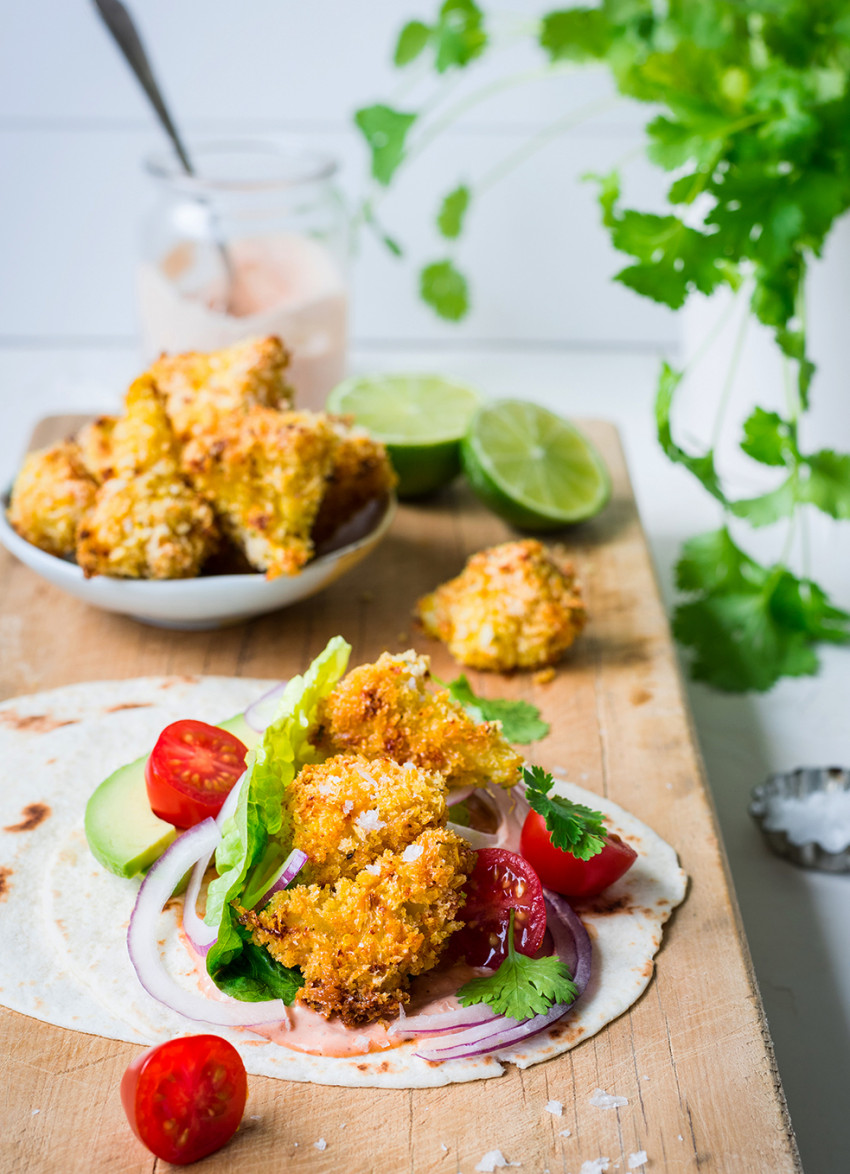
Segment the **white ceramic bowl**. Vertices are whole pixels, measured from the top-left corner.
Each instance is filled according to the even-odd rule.
[[[50,554],[22,539],[7,522],[8,494],[4,495],[0,512],[0,540],[6,549],[42,577],[69,594],[93,606],[124,614],[149,625],[182,630],[203,630],[234,623],[296,603],[324,589],[366,557],[380,542],[391,524],[396,508],[395,496],[371,503],[337,532],[297,576],[282,576],[268,581],[261,573],[204,576],[178,580],[131,580],[98,575],[87,579],[75,563]]]

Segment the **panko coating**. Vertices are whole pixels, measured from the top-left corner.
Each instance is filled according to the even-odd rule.
[[[97,490],[97,483],[87,472],[78,447],[72,440],[27,454],[14,484],[7,516],[10,524],[22,538],[51,554],[63,557],[73,555],[75,549],[77,526],[93,504]]]
[[[263,407],[252,407],[242,415],[230,414],[227,428],[213,438],[197,436],[182,449],[182,467],[193,487],[212,505],[224,532],[246,555],[253,568],[265,571],[268,578],[297,574],[313,554],[311,531],[319,508],[336,445],[335,433],[326,416],[310,412],[282,412]]]
[[[265,947],[283,966],[301,968],[305,981],[297,1000],[328,1018],[336,1014],[350,1028],[394,1015],[409,998],[407,988],[410,977],[434,968],[450,935],[462,926],[456,918],[465,898],[462,889],[474,865],[475,853],[463,839],[446,828],[428,828],[400,852],[387,851],[353,877],[343,877],[332,885],[304,884],[277,893],[260,913],[239,910],[241,923],[252,929],[254,943]]]
[[[146,373],[132,383],[125,397],[126,414],[115,421],[109,438],[111,467],[114,475],[127,476],[158,468],[163,471],[178,473],[179,447],[172,427],[153,379]]]
[[[194,577],[217,544],[218,533],[211,507],[192,490],[178,474],[169,471],[167,461],[141,474],[110,478],[98,489],[93,508],[84,517],[78,529],[77,561],[87,578],[99,574],[128,578],[171,579]]]
[[[100,485],[114,474],[112,448],[112,433],[118,418],[113,416],[101,416],[83,426],[76,435],[76,442],[79,447],[81,460],[88,474]]]
[[[301,874],[303,880],[327,886],[343,877],[351,878],[385,851],[399,852],[428,827],[444,825],[448,816],[442,777],[419,769],[411,762],[402,766],[389,758],[372,760],[359,755],[335,755],[319,765],[306,765],[286,790],[284,805],[294,847],[304,851],[309,859]]]
[[[586,610],[573,568],[560,551],[546,549],[538,540],[527,539],[499,545],[472,555],[462,573],[419,600],[415,611],[426,633],[445,642],[455,660],[472,668],[505,672],[517,669],[533,669],[555,664],[586,625]]]
[[[430,691],[429,659],[410,651],[397,655],[383,653],[376,663],[358,666],[346,675],[319,707],[318,728],[312,742],[325,754],[357,753],[371,759],[390,757],[399,763],[412,762],[423,770],[441,773],[449,787],[494,785],[510,787],[518,783],[523,760],[504,738],[497,722],[476,723],[445,690]]]
[[[385,446],[360,429],[349,428],[341,417],[331,417],[338,441],[320,505],[313,527],[312,539],[317,545],[329,538],[370,501],[385,498],[398,481],[390,462]]]
[[[216,432],[231,413],[242,413],[256,406],[277,409],[289,409],[293,402],[293,392],[285,379],[291,355],[277,336],[249,339],[210,353],[192,352],[170,356],[163,355],[150,369],[150,374],[164,398],[167,411],[179,440],[184,443],[194,436]]]

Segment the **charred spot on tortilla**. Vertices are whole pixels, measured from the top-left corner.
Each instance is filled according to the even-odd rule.
[[[8,878],[13,875],[13,870],[5,866],[0,866],[0,901],[5,900],[11,887]]]
[[[32,831],[51,815],[51,807],[43,802],[29,804],[22,809],[22,819],[19,823],[5,826],[3,830],[10,833],[18,833]]]
[[[652,700],[653,695],[648,689],[637,687],[632,690],[630,697],[630,701],[633,706],[638,707],[643,705]]]
[[[62,720],[52,717],[48,714],[21,715],[12,709],[0,710],[0,724],[21,732],[37,734],[48,733],[63,727],[77,724],[80,719],[66,719]]]
[[[621,913],[629,913],[633,911],[628,893],[616,897],[612,896],[608,897],[603,893],[598,897],[586,901],[574,900],[573,904],[578,912],[590,914],[597,916],[609,916]]]
[[[159,686],[159,690],[167,690],[181,684],[195,684],[200,683],[200,677],[189,675],[177,675],[163,682]]]
[[[112,713],[129,710],[152,707],[153,702],[127,702],[106,707],[104,710],[105,713]]]

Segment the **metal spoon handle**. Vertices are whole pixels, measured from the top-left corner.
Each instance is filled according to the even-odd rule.
[[[155,111],[162,125],[173,144],[179,160],[187,173],[193,176],[194,168],[162,95],[140,36],[129,12],[121,0],[93,0],[99,13],[136,76]]]

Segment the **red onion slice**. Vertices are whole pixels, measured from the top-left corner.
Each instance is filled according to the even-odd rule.
[[[283,681],[276,685],[252,703],[245,711],[244,718],[248,726],[259,733],[263,733],[272,720],[287,683]]]
[[[387,1031],[387,1035],[400,1034],[422,1035],[441,1034],[461,1028],[472,1027],[491,1022],[495,1019],[504,1019],[486,1004],[477,1004],[431,1015],[426,1014],[397,1020]]]
[[[205,957],[217,937],[217,928],[208,925],[198,915],[196,906],[201,884],[215,849],[221,837],[219,832],[215,845],[198,860],[194,867],[184,898],[182,924],[188,938],[195,952]]]
[[[446,827],[467,841],[473,849],[496,847],[499,842],[498,834],[486,833],[470,827],[449,822]]]
[[[189,869],[214,849],[221,836],[214,820],[208,818],[180,835],[150,869],[139,890],[130,922],[127,939],[129,956],[141,984],[154,999],[189,1019],[222,1026],[249,1026],[264,1023],[279,1023],[287,1018],[287,1009],[281,999],[249,1004],[223,996],[220,1001],[181,988],[166,971],[158,947],[160,913],[181,879]]]
[[[276,892],[284,890],[295,878],[308,860],[307,854],[298,849],[293,849],[272,879],[270,886],[260,899],[253,906],[253,910],[262,909]]]
[[[471,786],[466,787],[452,788],[448,790],[446,798],[447,806],[450,807],[462,802],[469,797],[476,789]]]
[[[497,1016],[492,1020],[452,1035],[442,1046],[417,1051],[416,1056],[433,1061],[466,1058],[494,1053],[533,1036],[564,1016],[587,987],[592,967],[592,949],[589,936],[579,917],[563,898],[545,889],[546,908],[551,915],[549,925],[558,955],[572,971],[578,994],[573,1002],[555,1004],[545,1013],[523,1020],[518,1020],[505,1016]]]

